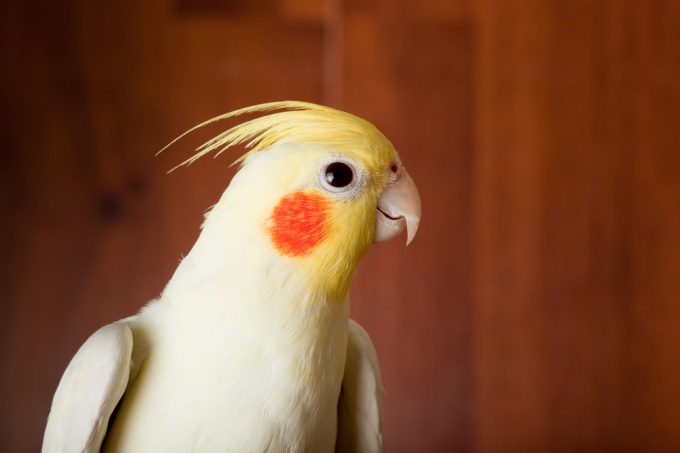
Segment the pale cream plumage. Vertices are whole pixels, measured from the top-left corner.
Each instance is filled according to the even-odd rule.
[[[242,124],[211,141],[196,155],[248,141],[252,148],[225,193],[206,218],[199,240],[178,268],[159,299],[152,302],[137,315],[102,328],[83,345],[67,369],[56,392],[44,439],[43,451],[261,451],[379,451],[383,450],[381,386],[377,357],[367,333],[349,318],[348,288],[355,267],[374,239],[389,240],[407,227],[411,238],[421,216],[418,193],[390,143],[371,124],[343,112],[307,103],[291,102],[256,106],[224,116],[286,108],[292,111],[274,113]],[[306,246],[299,254],[282,253],[271,226],[280,220],[274,209],[284,198],[300,195],[299,200],[317,199],[324,207],[319,235],[313,242],[290,221],[283,238]],[[350,168],[352,180],[341,187],[339,182]],[[109,418],[118,404],[118,410],[109,425]]]

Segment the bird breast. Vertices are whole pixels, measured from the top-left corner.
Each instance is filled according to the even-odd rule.
[[[348,311],[345,304],[333,304],[322,309],[298,308],[304,312],[272,316],[253,313],[250,322],[244,314],[229,318],[240,322],[230,322],[219,316],[197,316],[197,309],[187,313],[174,306],[176,313],[148,317],[156,320],[165,319],[166,326],[145,325],[143,316],[132,332],[152,338],[149,352],[135,381],[130,384],[105,442],[105,451],[260,451],[269,449],[291,451],[330,451],[334,448],[337,425],[337,405],[346,356]]]

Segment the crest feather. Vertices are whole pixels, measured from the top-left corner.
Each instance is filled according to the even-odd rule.
[[[391,143],[370,123],[351,114],[328,107],[300,101],[281,101],[261,104],[240,109],[215,117],[192,128],[182,134],[162,149],[160,153],[188,134],[200,128],[219,121],[244,114],[265,113],[280,110],[284,111],[268,114],[239,124],[213,138],[197,148],[193,156],[177,166],[188,165],[210,152],[217,151],[215,157],[234,145],[244,144],[248,151],[233,163],[243,162],[251,154],[280,144],[296,142],[300,143],[321,142],[341,146],[346,149],[361,147],[386,152],[393,149]]]

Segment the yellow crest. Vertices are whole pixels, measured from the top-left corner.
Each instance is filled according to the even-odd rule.
[[[213,151],[217,151],[215,157],[234,145],[243,144],[250,150],[233,163],[240,163],[251,154],[280,144],[320,142],[337,146],[347,151],[356,150],[370,151],[384,157],[393,151],[392,145],[382,133],[369,122],[348,113],[327,107],[299,101],[283,101],[256,105],[229,112],[199,124],[181,135],[161,150],[161,152],[188,134],[200,128],[218,121],[244,114],[269,112],[279,110],[285,111],[273,113],[244,122],[220,134],[197,148],[196,154],[178,166],[188,165],[203,156]]]

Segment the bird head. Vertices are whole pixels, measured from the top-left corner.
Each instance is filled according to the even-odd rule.
[[[416,234],[421,214],[420,198],[414,183],[402,164],[394,147],[379,130],[367,121],[345,112],[309,103],[287,101],[263,104],[234,111],[197,126],[186,133],[212,122],[248,113],[267,113],[233,127],[201,146],[187,164],[212,151],[219,153],[237,144],[244,144],[249,151],[235,162],[243,164],[220,201],[206,219],[203,235],[209,222],[213,224],[211,235],[227,234],[228,225],[246,225],[253,241],[259,239],[261,253],[266,253],[305,276],[306,282],[327,299],[341,301],[345,299],[354,270],[372,243],[387,241],[407,230],[407,245]]]

